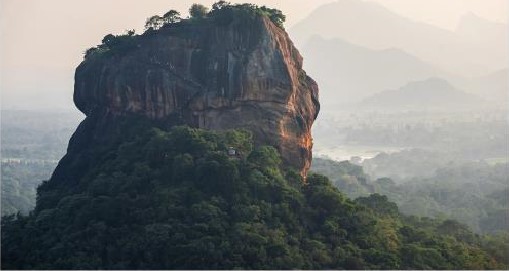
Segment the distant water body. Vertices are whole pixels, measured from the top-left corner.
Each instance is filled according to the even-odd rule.
[[[372,158],[376,156],[381,153],[393,153],[401,151],[406,148],[400,147],[374,146],[362,145],[338,145],[333,147],[321,145],[320,143],[316,143],[313,147],[313,153],[315,157],[327,158],[338,161],[350,160],[353,157],[358,157],[363,160]]]

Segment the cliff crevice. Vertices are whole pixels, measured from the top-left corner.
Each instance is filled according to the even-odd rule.
[[[86,59],[76,68],[74,98],[76,107],[88,116],[97,115],[94,119],[102,119],[101,115],[120,116],[131,114],[141,115],[160,122],[171,122],[178,119],[180,124],[186,124],[193,127],[217,130],[244,128],[252,131],[256,145],[272,145],[280,151],[285,164],[299,170],[304,177],[310,165],[312,144],[311,127],[319,111],[318,86],[302,69],[303,59],[284,30],[276,26],[265,16],[256,16],[248,20],[235,18],[227,25],[212,22],[194,23],[183,23],[136,37],[136,46],[126,54]]]

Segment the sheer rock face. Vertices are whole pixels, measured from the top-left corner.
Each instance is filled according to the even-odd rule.
[[[319,111],[318,86],[302,69],[302,58],[284,30],[277,27],[266,17],[257,17],[247,21],[235,20],[228,25],[204,24],[180,24],[160,30],[156,33],[139,37],[137,47],[124,54],[96,59],[87,59],[78,66],[75,76],[74,101],[79,110],[98,121],[104,116],[108,118],[134,113],[151,119],[189,125],[193,127],[218,130],[236,128],[245,128],[252,131],[256,144],[271,145],[279,150],[286,165],[299,170],[304,177],[311,163],[312,147],[311,127]]]

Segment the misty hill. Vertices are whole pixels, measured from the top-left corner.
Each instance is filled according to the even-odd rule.
[[[414,168],[413,164],[427,164],[429,154],[440,157],[439,153],[432,153],[419,150],[413,150],[389,155],[384,154],[372,159],[364,160],[361,166],[353,164],[347,161],[340,162],[317,158],[313,160],[312,170],[330,177],[332,183],[348,196],[353,199],[371,194],[376,192],[385,195],[392,201],[396,202],[403,213],[408,215],[452,218],[468,225],[478,233],[489,233],[504,232],[505,236],[509,239],[509,204],[507,196],[509,184],[509,168],[507,163],[503,163],[492,165],[482,162],[444,163],[440,168],[427,172],[431,176],[407,178],[402,182],[386,177],[375,178],[370,174],[366,174],[366,166],[377,164],[379,168],[401,168],[407,167]],[[509,249],[509,243],[504,243],[505,249]],[[509,261],[506,253],[505,261]],[[423,153],[426,158],[421,158]]]
[[[309,72],[313,74],[320,83],[320,87],[325,90],[320,94],[323,98],[322,102],[325,106],[339,104],[356,102],[382,90],[398,88],[408,82],[420,80],[431,77],[438,77],[455,78],[455,77],[399,49],[394,48],[381,50],[375,50],[353,44],[344,40],[336,38],[328,40],[314,35],[303,48],[303,54],[309,56],[306,60],[305,65]]]
[[[392,110],[405,109],[440,109],[444,110],[468,108],[474,108],[485,105],[485,101],[477,96],[461,91],[457,89],[445,80],[438,78],[430,78],[425,80],[411,82],[397,89],[383,91],[363,100],[360,105],[365,108],[376,108]]]
[[[460,27],[458,33],[411,20],[397,14],[378,4],[367,1],[353,0],[340,0],[322,6],[313,11],[309,16],[291,29],[292,36],[299,44],[303,44],[314,35],[319,35],[325,38],[340,38],[359,45],[373,49],[400,48],[428,62],[433,63],[449,71],[466,76],[477,75],[507,67],[508,55],[507,50],[508,46],[507,35],[500,36],[489,34],[490,38],[484,39],[485,32],[493,33],[499,30],[490,30],[492,26],[479,18],[478,20],[466,19]],[[478,34],[473,42],[466,29]],[[476,32],[480,27],[484,32]],[[308,58],[312,58],[312,55],[304,55]],[[499,29],[498,24],[494,28]]]
[[[495,102],[507,108],[507,104],[509,103],[509,70],[506,68],[480,77],[469,80],[463,83],[465,86],[461,88],[469,89],[474,93],[482,97],[487,100]]]

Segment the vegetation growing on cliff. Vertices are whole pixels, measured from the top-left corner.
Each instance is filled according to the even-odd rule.
[[[125,34],[117,35],[109,34],[104,37],[101,44],[95,47],[89,48],[85,53],[84,58],[88,59],[92,57],[109,56],[122,54],[136,48],[136,36],[134,30],[127,30]]]
[[[225,269],[332,268],[363,269],[367,268],[386,269],[465,269],[503,268],[489,254],[481,249],[476,236],[460,226],[428,219],[403,219],[395,206],[384,197],[376,195],[354,201],[348,199],[333,186],[325,176],[311,174],[305,184],[294,172],[282,168],[278,152],[272,147],[254,148],[250,134],[245,131],[214,132],[178,126],[167,131],[153,128],[132,120],[126,121],[129,130],[118,133],[130,136],[107,146],[97,146],[94,165],[78,180],[67,180],[74,184],[69,186],[56,180],[44,183],[39,189],[37,209],[27,217],[10,217],[2,219],[2,266],[6,268],[51,269]],[[228,156],[227,149],[231,146],[243,152],[240,157]]]
[[[234,18],[252,19],[257,16],[263,16],[268,18],[277,26],[284,29],[284,24],[286,17],[280,10],[252,4],[231,4],[225,1],[220,1],[213,4],[210,10],[206,7],[200,4],[193,4],[189,10],[190,17],[184,19],[178,11],[171,9],[162,16],[158,15],[151,16],[147,19],[145,25],[146,34],[151,34],[160,29],[168,28],[180,24],[207,23],[215,23],[221,25],[226,25],[232,22]],[[84,58],[88,59],[92,57],[117,55],[122,54],[137,47],[137,36],[133,30],[127,30],[126,34],[118,35],[109,34],[104,37],[101,44],[95,47],[88,49],[84,54]]]
[[[284,24],[286,17],[281,10],[269,8],[265,6],[260,7],[256,5],[252,4],[235,4],[233,5],[225,1],[221,1],[214,4],[212,10],[208,14],[209,17],[213,19],[218,23],[223,24],[229,22],[234,16],[238,16],[251,18],[255,16],[264,16],[268,18],[277,26],[284,29]]]
[[[178,73],[179,80],[194,85],[188,89],[174,80],[159,80],[150,76],[131,75],[130,71],[151,58],[158,58],[161,54],[141,54],[119,71],[120,77],[131,77],[151,84],[125,84],[116,77],[89,73],[90,85],[77,73],[75,102],[87,116],[72,138],[68,151],[50,180],[42,184],[38,190],[37,207],[28,217],[16,216],[2,218],[2,264],[6,268],[53,269],[231,269],[324,268],[368,269],[477,269],[505,267],[498,260],[497,244],[483,250],[483,240],[456,221],[408,218],[400,214],[398,208],[384,196],[376,194],[353,201],[342,194],[323,176],[311,173],[305,182],[291,169],[283,168],[278,150],[269,146],[254,146],[251,134],[245,131],[210,132],[182,126],[169,128],[177,123],[199,123],[201,118],[207,121],[224,115],[221,106],[212,109],[220,114],[202,116],[203,108],[177,107],[180,93],[194,98],[197,83]],[[223,24],[234,23],[224,29],[237,31],[233,36],[256,41],[256,35],[239,36],[254,19],[266,30],[273,30],[269,21],[260,19],[258,12],[272,12],[252,5],[231,5],[223,2],[212,7],[215,14],[208,14],[201,5],[195,5],[189,20],[181,21],[177,12],[167,12],[162,26],[158,25],[160,16],[151,17],[148,31],[142,36],[127,35],[126,40],[109,34],[103,40],[103,51],[92,55],[120,55],[137,46],[136,39],[151,39],[156,33],[187,32],[177,28],[192,29],[185,34],[201,38],[200,31],[221,28]],[[300,68],[301,60],[289,41],[285,49],[265,54],[267,47],[261,48],[264,62],[272,64],[265,55],[293,55],[296,61],[282,62],[283,67]],[[317,90],[309,88],[313,96],[291,103],[296,112],[318,113]],[[281,131],[281,139],[268,135],[257,136],[257,140],[280,146],[283,151],[296,139]],[[279,101],[282,111],[272,107],[267,115],[255,102],[250,107],[261,113],[253,116],[253,122],[264,121],[264,116],[288,111],[288,106]],[[226,56],[226,63],[249,63],[256,67],[257,61],[236,61],[223,51],[231,46],[218,45],[219,56]],[[214,81],[232,73],[228,64],[221,74],[201,73]],[[158,114],[152,105],[174,108],[172,114]],[[121,94],[124,89],[118,86],[125,86],[128,92],[139,88],[140,99]],[[310,116],[308,126],[296,120],[301,129],[279,129],[293,133],[310,127],[313,120]],[[239,84],[242,90],[259,91],[266,83],[244,88],[247,84]],[[112,100],[94,99],[86,94],[101,92]],[[94,88],[98,79],[115,83],[103,88]],[[113,100],[119,100],[138,110],[126,111]],[[166,87],[181,88],[182,92],[154,92]],[[279,82],[275,87],[287,86],[294,91],[299,87],[292,82],[285,84]],[[267,78],[287,78],[286,68],[283,72]],[[292,154],[311,150],[295,144],[297,151]],[[222,88],[206,87],[204,92],[211,93]],[[182,50],[176,50],[171,54],[191,56]],[[166,103],[162,96],[173,96],[173,103]],[[264,80],[265,66],[261,66],[259,77]],[[225,118],[220,121],[240,120],[247,121],[243,118]],[[234,107],[236,115],[247,107]],[[120,61],[113,60],[107,64],[120,65]],[[149,69],[146,75],[155,74],[154,69]],[[255,126],[253,132],[266,131]],[[193,42],[183,42],[186,49]],[[241,154],[232,156],[230,149]],[[269,123],[281,123],[270,118]]]

